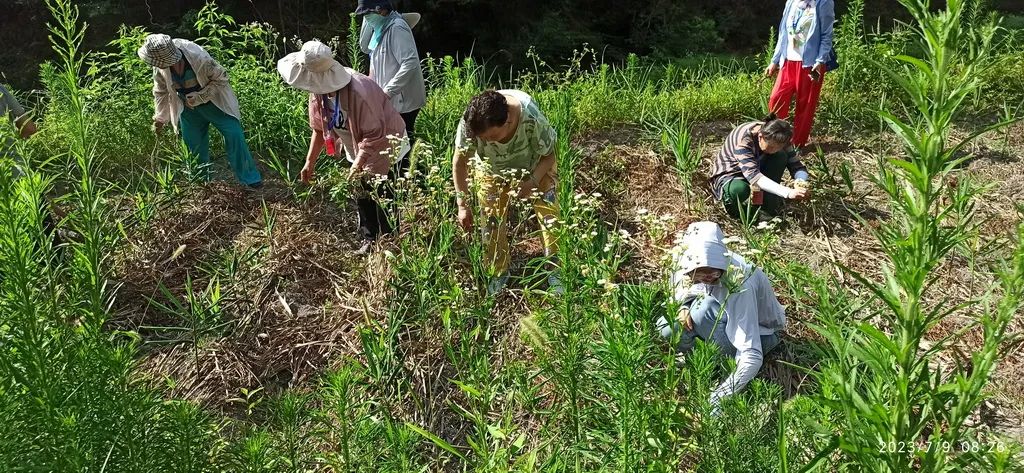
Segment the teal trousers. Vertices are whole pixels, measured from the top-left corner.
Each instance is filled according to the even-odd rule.
[[[209,151],[209,129],[211,125],[221,133],[225,140],[228,161],[232,170],[238,181],[245,185],[255,185],[262,181],[261,175],[257,168],[256,163],[248,147],[240,121],[234,117],[225,113],[212,103],[207,103],[191,109],[186,107],[180,117],[180,129],[186,145],[190,152],[197,157],[201,165],[206,165],[210,162]]]

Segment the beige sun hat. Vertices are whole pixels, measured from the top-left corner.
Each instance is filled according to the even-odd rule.
[[[422,17],[423,16],[419,13],[412,12],[414,13],[404,13],[401,15],[408,25],[409,25],[410,29],[414,28],[418,24]]]
[[[137,52],[138,56],[150,66],[161,69],[166,69],[179,62],[182,57],[182,53],[178,47],[174,43],[171,37],[165,34],[151,34],[146,37],[142,45]]]
[[[327,94],[335,92],[347,86],[351,80],[352,71],[342,65],[334,59],[334,55],[330,48],[321,42],[316,40],[304,43],[300,51],[287,55],[278,61],[277,68],[279,73],[287,84],[298,89],[317,94]]]

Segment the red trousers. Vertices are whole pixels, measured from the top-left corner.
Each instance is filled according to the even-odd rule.
[[[824,77],[824,73],[817,81],[812,81],[809,76],[811,68],[803,66],[801,62],[786,60],[778,76],[769,100],[769,110],[773,112],[780,118],[788,118],[790,103],[795,94],[796,102],[793,121],[794,131],[793,144],[797,147],[802,147],[806,145],[810,135]]]

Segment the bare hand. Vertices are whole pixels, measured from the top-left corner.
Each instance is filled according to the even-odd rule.
[[[794,191],[791,197],[792,200],[808,200],[811,195],[810,189],[804,189],[798,188],[794,190]]]
[[[819,75],[819,80],[818,78],[819,82],[824,75],[826,71],[826,67],[825,64],[819,64],[821,63],[814,65],[813,70],[816,71]]]
[[[533,186],[532,179],[528,178],[522,181],[519,187],[518,196],[519,199],[526,199],[530,197],[534,193],[535,187]]]
[[[307,161],[300,172],[300,181],[308,185],[313,178],[315,174],[315,162]]]
[[[679,312],[677,319],[684,327],[688,331],[693,331],[693,322],[691,317],[687,308],[682,308]]]
[[[351,165],[348,175],[348,181],[354,181],[358,179],[363,175],[364,171],[361,166]]]
[[[472,230],[473,226],[473,215],[471,210],[468,205],[463,204],[459,204],[458,209],[458,223],[464,230],[468,232]]]
[[[765,70],[765,74],[767,77],[771,77],[775,75],[778,71],[780,67],[775,63],[771,63]]]

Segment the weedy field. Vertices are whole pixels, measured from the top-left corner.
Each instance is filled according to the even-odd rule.
[[[1021,305],[1024,301],[1024,207],[1018,194],[1024,174],[1024,32],[1000,28],[978,2],[948,1],[943,11],[916,0],[904,1],[915,21],[884,32],[866,30],[857,0],[836,31],[842,67],[827,78],[812,144],[802,152],[816,186],[810,202],[789,206],[785,219],[732,221],[709,196],[707,178],[712,158],[734,125],[764,116],[770,84],[749,61],[712,59],[682,67],[631,58],[626,64],[602,64],[585,48],[565,67],[543,63],[509,82],[470,60],[425,57],[431,97],[419,118],[412,170],[397,186],[403,229],[368,256],[358,256],[345,162],[323,160],[314,186],[297,183],[308,138],[305,97],[280,82],[272,62],[293,45],[262,24],[239,25],[210,5],[197,18],[198,41],[226,66],[241,103],[245,130],[267,181],[261,190],[242,189],[219,167],[210,183],[176,138],[149,133],[151,72],[133,52],[146,32],[125,28],[104,53],[79,50],[85,30],[68,0],[50,0],[52,40],[61,60],[41,67],[45,91],[21,96],[37,106],[40,134],[18,147],[30,164],[27,177],[0,172],[0,460],[4,471],[692,471],[705,472],[822,471],[1022,471],[1024,400]],[[490,86],[521,88],[534,95],[558,131],[559,261],[566,294],[548,294],[537,227],[524,211],[514,225],[512,289],[488,297],[480,241],[457,226],[450,162],[455,127],[470,96]],[[708,344],[681,358],[657,335],[653,321],[670,308],[666,263],[677,250],[676,234],[695,220],[721,222],[733,248],[765,269],[786,307],[791,326],[753,384],[712,413],[707,396],[731,365]],[[42,230],[44,195],[50,198],[67,243],[56,248]],[[362,54],[334,38],[356,68]]]

